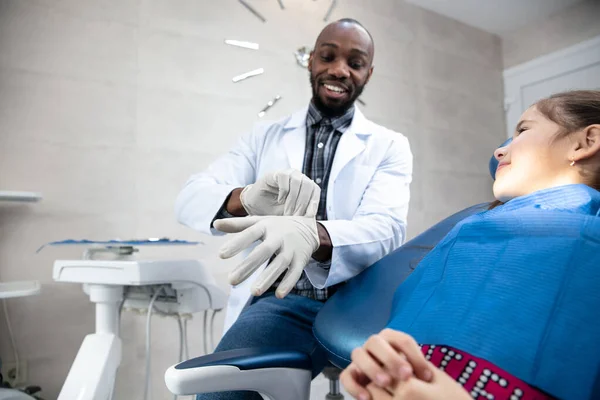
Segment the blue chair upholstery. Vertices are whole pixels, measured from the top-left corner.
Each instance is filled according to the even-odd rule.
[[[405,244],[367,269],[342,287],[327,302],[318,314],[312,330],[320,344],[327,352],[331,363],[340,368],[345,368],[350,362],[350,355],[353,349],[364,344],[369,336],[382,330],[386,325],[390,316],[393,296],[396,289],[410,274],[425,255],[461,220],[475,213],[485,210],[489,204],[485,203],[470,207],[447,218]]]
[[[425,255],[462,219],[486,209],[490,203],[482,203],[465,209],[447,218],[405,244],[392,253],[380,260],[344,285],[327,302],[317,315],[313,329],[316,338],[328,354],[329,362],[340,368],[345,368],[350,362],[350,355],[353,349],[364,344],[369,336],[382,330],[386,325],[390,316],[393,297],[395,290],[410,274]],[[190,374],[195,370],[202,374],[201,370],[214,367],[234,367],[243,372],[256,371],[269,371],[274,374],[283,369],[294,371],[310,371],[310,360],[305,353],[273,348],[237,350],[204,356],[183,362],[170,368],[166,375],[167,386],[176,394],[191,394],[176,391],[170,388],[179,387],[184,375],[188,376],[188,384]],[[489,165],[490,173],[494,179],[498,161],[492,156]],[[304,379],[311,380],[308,372]],[[509,139],[502,146],[507,145],[513,139]],[[202,383],[193,387],[203,387]],[[207,374],[211,380],[214,375]]]
[[[304,353],[269,347],[264,348],[259,347],[255,348],[248,348],[219,352],[196,358],[185,361],[175,366],[175,369],[188,369],[202,367],[221,365],[225,365],[234,366],[241,370],[248,370],[262,368],[275,368],[283,366],[290,368],[310,370],[312,366],[310,356]]]

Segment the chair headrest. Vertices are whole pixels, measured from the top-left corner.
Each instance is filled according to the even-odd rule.
[[[498,165],[498,161],[493,154],[489,162],[489,171],[493,179],[495,180],[495,176],[497,167]],[[512,143],[512,138],[511,138],[507,140],[498,148],[508,145],[511,141]]]

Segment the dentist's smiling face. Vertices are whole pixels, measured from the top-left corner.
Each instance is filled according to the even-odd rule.
[[[317,108],[326,116],[338,116],[344,114],[360,95],[371,76],[373,71],[374,44],[369,34],[362,26],[351,22],[339,21],[329,25],[322,31],[317,40],[314,51],[311,55],[309,62],[310,79],[313,93],[313,100]]]

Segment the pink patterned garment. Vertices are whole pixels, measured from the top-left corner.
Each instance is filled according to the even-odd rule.
[[[451,347],[442,345],[422,345],[421,349],[423,353],[430,362],[445,372],[461,384],[471,395],[473,399],[482,400],[544,400],[554,398],[520,380],[505,371],[486,361]]]

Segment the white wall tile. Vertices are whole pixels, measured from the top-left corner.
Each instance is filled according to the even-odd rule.
[[[369,115],[374,117],[383,116],[392,116],[401,120],[412,121],[416,120],[417,114],[417,100],[418,88],[413,84],[397,82],[394,77],[381,74],[374,74],[371,80],[365,89],[363,99],[367,104],[365,110]]]
[[[502,76],[498,67],[493,68],[481,66],[465,58],[449,53],[435,49],[426,45],[422,45],[419,49],[418,55],[419,59],[418,65],[420,84],[425,85],[458,93],[468,94],[475,93],[483,99],[498,102],[502,101]]]
[[[266,104],[267,99],[243,99],[239,97],[222,94],[202,94],[147,88],[140,88],[138,102],[136,142],[138,146],[159,151],[167,150],[182,152],[190,152],[194,151],[217,155],[229,149],[240,136],[249,129],[257,118],[257,113],[262,107],[261,101]],[[276,111],[276,106],[270,111]],[[233,114],[237,118],[230,118]]]
[[[100,21],[121,23],[126,25],[137,26],[139,18],[139,4],[140,0],[122,0],[116,1],[108,0],[92,1],[66,0],[29,0],[31,2],[70,16],[95,21]]]
[[[494,151],[501,143],[498,138],[490,135],[486,135],[478,130],[465,130],[441,129],[437,128],[435,129],[425,129],[421,132],[424,139],[423,147],[427,149],[421,160],[429,171],[450,171],[458,175],[463,174],[481,173],[485,174],[489,160],[492,156]]]
[[[35,209],[47,212],[59,212],[68,215],[94,214],[98,215],[114,212],[120,212],[135,208],[135,186],[131,150],[122,148],[102,147],[83,147],[64,144],[60,145],[25,143],[11,143],[0,147],[0,174],[3,184],[12,190],[24,190],[39,191],[43,193],[44,201]]]
[[[136,183],[136,194],[135,207],[138,212],[149,212],[172,211],[178,194],[190,176],[205,169],[212,160],[214,156],[202,152],[181,154],[176,152],[161,151],[157,149],[150,150],[139,150],[132,154],[133,162],[134,179]]]
[[[469,91],[460,92],[428,86],[426,82],[419,92],[418,107],[420,114],[420,121],[423,127],[448,129],[468,132],[472,131],[484,136],[498,138],[497,129],[504,124],[502,104],[498,100],[482,98],[476,86]],[[492,76],[493,80],[497,76]]]
[[[498,69],[501,63],[501,53],[499,49],[501,42],[500,38],[497,36],[424,9],[420,9],[418,13],[419,21],[416,37],[420,44],[424,44],[448,53],[461,56],[472,62],[480,64],[488,68]]]
[[[481,173],[465,174],[466,173],[459,174],[452,171],[431,171],[427,170],[423,175],[423,186],[424,210],[437,218],[434,220],[438,222],[442,219],[469,206],[480,203],[488,202],[493,200],[492,188],[493,182],[487,170],[487,164]]]
[[[104,82],[116,82],[123,85],[134,85],[137,65],[136,53],[137,28],[111,22],[83,20],[56,10],[29,2],[7,0],[0,3],[0,66],[50,74],[75,79],[86,79]]]
[[[24,143],[73,144],[84,146],[110,146],[129,147],[133,145],[136,116],[136,90],[131,87],[109,85],[92,81],[68,79],[64,77],[12,69],[0,68],[0,132],[0,141]]]

